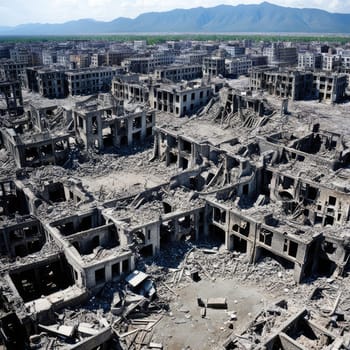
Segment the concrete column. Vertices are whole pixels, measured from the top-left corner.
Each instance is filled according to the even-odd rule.
[[[160,249],[160,224],[157,224],[155,227],[155,236],[154,241],[157,243],[153,244],[153,255],[159,254],[158,253]]]
[[[250,262],[253,264],[257,262],[259,259],[261,255],[261,248],[258,246],[256,246],[253,253],[253,256]]]
[[[228,223],[229,221],[229,215],[225,215],[227,216],[227,220],[226,221],[224,231],[225,229],[225,247],[228,251],[230,248],[230,232]],[[226,214],[229,214],[227,211]]]
[[[111,281],[112,279],[112,271],[111,264],[106,264],[105,267],[105,278],[106,282]]]
[[[189,164],[189,168],[190,166],[191,168],[195,166],[195,147],[194,143],[191,143],[191,156]]]
[[[248,240],[247,241],[247,254],[249,257],[249,261],[251,262],[253,258],[254,253],[253,246],[254,246],[253,243]]]
[[[304,274],[304,265],[301,265],[297,262],[295,262],[294,266],[294,270],[293,277],[294,275],[294,280],[299,283],[301,282]]]
[[[135,258],[133,254],[129,259],[130,265],[130,271],[133,271],[135,268]]]
[[[194,219],[195,233],[195,239],[196,241],[199,240],[199,212],[196,212],[192,215],[194,215]]]
[[[132,127],[133,129],[133,118],[128,118],[127,123],[127,128],[128,146],[131,146],[133,142]]]
[[[154,134],[153,139],[154,139],[153,152],[153,157],[155,158],[159,158],[159,151],[160,147],[159,136],[158,134]]]
[[[181,150],[180,145],[182,142],[183,141],[179,139],[178,142],[178,147],[177,145],[178,151],[178,155],[177,164],[177,168],[180,168],[180,161],[181,155],[180,157]]]
[[[119,232],[119,234],[120,246],[125,247],[130,243],[132,243],[128,241],[128,235],[126,231],[122,229],[121,229],[117,231]]]
[[[144,140],[146,136],[146,113],[147,112],[143,111],[141,117],[141,140]]]
[[[97,116],[97,136],[99,145],[99,149],[103,149],[104,148],[102,132],[102,123],[101,116]]]
[[[209,210],[210,208],[206,205],[204,209],[204,226],[203,233],[205,237],[208,237],[209,233],[209,225],[210,223],[208,219],[209,214]]]

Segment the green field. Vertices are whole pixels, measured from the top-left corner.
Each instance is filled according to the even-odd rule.
[[[58,42],[70,40],[94,40],[117,41],[121,41],[146,40],[149,45],[162,43],[168,40],[191,40],[206,41],[210,40],[215,41],[224,41],[250,39],[254,41],[280,41],[303,42],[317,41],[324,42],[336,42],[342,44],[350,42],[350,37],[348,36],[314,35],[289,35],[285,34],[281,35],[269,34],[236,34],[177,34],[151,35],[135,35],[127,34],[125,35],[120,34],[116,35],[102,35],[60,36],[0,36],[0,43],[20,43],[43,42],[54,41]]]

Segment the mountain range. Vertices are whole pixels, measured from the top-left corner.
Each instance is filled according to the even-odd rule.
[[[350,33],[350,14],[331,13],[323,10],[308,8],[301,9],[274,5],[266,2],[256,5],[240,5],[234,6],[224,5],[208,8],[199,7],[190,9],[179,9],[163,12],[151,12],[142,14],[133,19],[123,17],[107,22],[90,19],[81,19],[58,24],[44,24],[38,23],[24,24],[13,27],[0,26],[0,35],[72,35],[95,34],[138,33],[237,33],[241,32],[250,33]]]

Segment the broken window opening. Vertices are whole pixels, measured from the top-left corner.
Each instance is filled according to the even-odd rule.
[[[177,154],[173,153],[174,152],[169,152],[169,155],[168,160],[169,164],[177,164],[178,159]]]
[[[245,236],[247,237],[249,236],[250,228],[250,223],[248,222],[244,222],[242,226],[242,222],[241,224],[241,228],[240,226],[239,232],[240,234]]]
[[[215,175],[213,173],[209,173],[206,180],[206,185],[208,185],[214,177]]]
[[[290,178],[291,177],[284,176],[281,181],[282,185],[283,190],[284,189],[288,189],[293,186],[294,186],[294,179]]]
[[[96,285],[101,284],[105,282],[105,268],[102,268],[95,271],[95,283],[98,284]]]
[[[113,279],[119,277],[120,275],[120,263],[118,262],[114,264],[111,267],[112,277]]]
[[[123,146],[127,146],[128,144],[128,137],[124,135],[124,136],[121,137],[120,141],[120,145]]]
[[[191,143],[185,140],[183,140],[182,145],[182,150],[190,154],[192,150],[192,148]]]
[[[151,244],[147,245],[143,247],[139,250],[139,253],[144,257],[149,257],[153,256],[153,246],[154,245]]]
[[[180,167],[184,170],[186,170],[188,167],[189,161],[185,158],[181,157],[180,160]]]
[[[160,247],[163,248],[167,247],[168,245],[172,240],[172,239],[174,232],[174,226],[173,222],[169,221],[171,222],[163,222],[160,227]]]
[[[129,272],[130,268],[129,263],[129,259],[125,260],[122,263],[122,273],[124,274]]]
[[[137,245],[144,245],[146,241],[146,239],[144,233],[141,231],[135,231],[137,232],[133,232],[133,242]]]
[[[336,205],[336,197],[330,196],[329,195],[329,200],[328,201],[329,205],[334,206]]]
[[[142,137],[141,132],[142,131],[139,131],[133,134],[133,143],[138,143],[140,142]]]
[[[309,186],[307,192],[307,199],[314,201],[317,197],[318,195],[318,189],[313,187]]]
[[[225,244],[226,240],[226,234],[224,230],[215,225],[211,224],[209,226],[209,235],[211,239],[212,240],[220,244]]]
[[[326,226],[328,225],[332,226],[334,223],[334,217],[330,216],[327,215],[325,219],[324,225]]]
[[[298,247],[298,243],[295,242],[287,239],[285,239],[284,242],[283,251],[287,253],[290,256],[295,258],[297,255]]]
[[[133,129],[140,129],[142,126],[142,117],[137,117],[133,119]]]
[[[171,212],[172,210],[172,209],[171,205],[166,202],[163,202],[164,213],[166,214]]]
[[[113,147],[113,143],[114,137],[113,129],[109,126],[110,127],[105,128],[102,130],[103,140],[103,146],[107,148],[109,147]]]
[[[237,252],[244,253],[248,252],[247,251],[247,241],[244,239],[240,237],[233,235],[232,234],[231,239],[233,238],[233,250]]]
[[[94,116],[93,115],[91,123],[92,127],[92,134],[96,135],[98,132],[98,127],[97,118],[98,117]]]
[[[49,193],[49,199],[50,201],[55,203],[62,202],[66,201],[65,193],[63,184],[61,183],[56,183],[52,185],[51,185],[48,191]]]
[[[261,231],[259,237],[259,241],[264,244],[270,246],[272,245],[273,234],[274,233],[270,231],[265,229],[261,229]]]

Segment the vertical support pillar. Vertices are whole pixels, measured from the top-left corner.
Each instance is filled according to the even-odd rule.
[[[143,111],[141,117],[141,140],[143,141],[145,139],[146,135],[146,113],[147,112]]]
[[[133,142],[133,136],[132,132],[133,128],[133,119],[135,118],[128,118],[127,123],[127,132],[128,142],[128,146],[131,146]]]

